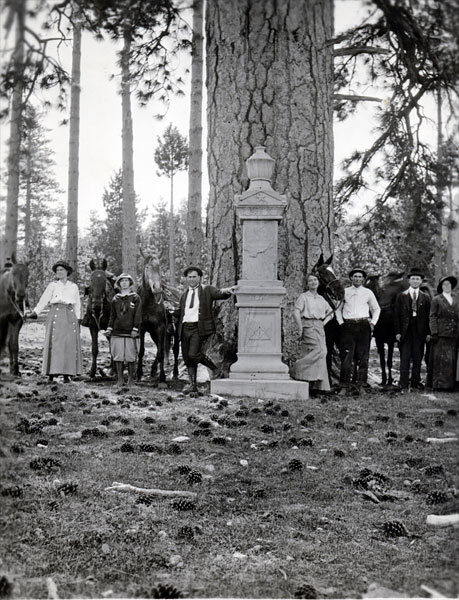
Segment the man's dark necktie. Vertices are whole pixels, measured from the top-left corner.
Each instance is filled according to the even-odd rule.
[[[195,288],[193,288],[192,291],[191,298],[189,306],[190,309],[194,307],[195,292]]]

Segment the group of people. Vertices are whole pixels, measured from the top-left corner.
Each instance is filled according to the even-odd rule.
[[[328,321],[335,317],[340,326],[340,350],[341,360],[340,383],[345,391],[353,385],[367,386],[369,353],[372,333],[380,315],[381,309],[373,292],[364,286],[367,274],[362,268],[354,268],[348,273],[352,285],[344,289],[344,298],[337,308],[333,309],[318,292],[319,280],[315,272],[307,276],[307,290],[297,298],[293,314],[301,340],[298,360],[292,366],[292,376],[296,379],[309,381],[311,389],[329,391],[330,387],[327,365],[327,350],[324,327]],[[429,347],[426,386],[438,390],[453,390],[459,378],[458,350],[459,338],[459,300],[452,291],[458,285],[455,276],[443,277],[438,284],[437,295],[431,302],[430,296],[419,289],[424,279],[424,274],[415,268],[408,275],[409,288],[397,295],[394,307],[394,329],[400,352],[400,370],[399,389],[402,394],[409,389],[422,389],[421,368],[427,343]],[[81,348],[79,326],[81,319],[81,308],[78,287],[68,279],[73,267],[61,260],[52,266],[57,279],[48,285],[29,317],[34,319],[48,304],[50,309],[47,317],[42,372],[52,381],[56,375],[63,375],[64,381],[69,381],[70,377],[81,374]],[[177,308],[165,303],[176,319],[183,357],[190,379],[189,394],[197,396],[197,368],[200,362],[216,374],[218,368],[204,352],[204,343],[215,331],[213,304],[217,300],[230,298],[237,290],[237,286],[219,289],[210,285],[202,285],[203,272],[199,267],[190,266],[183,272],[188,288],[182,295]],[[129,386],[133,382],[138,349],[138,340],[142,317],[141,297],[134,291],[135,283],[133,277],[127,273],[123,273],[115,279],[115,294],[112,301],[109,323],[106,332],[117,375],[117,384],[124,385],[124,365],[127,365]]]
[[[348,273],[352,285],[344,289],[344,299],[334,311],[318,293],[319,279],[314,273],[309,274],[307,280],[308,290],[300,295],[295,304],[294,314],[301,340],[299,357],[293,366],[292,373],[294,378],[310,382],[311,389],[330,390],[326,359],[327,353],[324,325],[335,316],[340,326],[340,350],[341,360],[340,383],[343,390],[350,390],[353,386],[362,387],[368,386],[368,363],[372,332],[379,318],[381,310],[374,293],[363,285],[368,274],[361,268],[354,268]],[[424,389],[421,379],[421,368],[428,344],[426,387],[436,390],[453,391],[459,379],[459,298],[452,292],[458,282],[455,276],[442,277],[438,284],[437,294],[431,301],[430,296],[419,289],[424,280],[424,273],[414,268],[408,275],[409,287],[396,296],[393,312],[395,337],[400,350],[400,367],[399,392],[404,393],[410,389]]]
[[[37,319],[39,314],[49,305],[49,312],[47,316],[42,368],[42,374],[47,375],[50,381],[62,374],[64,382],[68,382],[72,376],[81,375],[81,343],[80,339],[81,307],[79,292],[77,285],[68,279],[74,269],[66,262],[61,260],[53,265],[52,269],[56,277],[46,288],[34,309],[27,316],[32,319]],[[203,271],[198,267],[190,266],[183,272],[188,288],[181,296],[178,309],[165,302],[167,308],[174,313],[181,341],[182,355],[188,371],[190,381],[189,392],[191,396],[198,396],[197,379],[197,367],[199,362],[215,372],[218,368],[203,351],[204,341],[215,332],[213,305],[215,300],[228,298],[237,291],[237,286],[220,289],[210,285],[202,286]],[[110,351],[117,375],[117,385],[124,385],[124,366],[127,366],[129,386],[133,383],[138,350],[138,341],[142,317],[142,304],[140,296],[135,291],[135,283],[133,277],[127,273],[123,273],[115,279],[114,287],[116,292],[112,300],[108,325],[105,333],[110,345]]]

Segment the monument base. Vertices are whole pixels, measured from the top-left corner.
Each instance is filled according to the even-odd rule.
[[[211,381],[210,391],[215,394],[228,396],[258,398],[265,400],[307,400],[309,397],[309,383],[290,379],[285,380],[261,379],[248,380],[246,379],[232,379],[218,379]]]

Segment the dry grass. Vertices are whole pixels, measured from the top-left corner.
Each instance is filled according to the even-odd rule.
[[[158,390],[147,383],[118,395],[111,382],[77,382],[49,387],[37,375],[40,347],[29,328],[27,365],[21,381],[6,383],[1,421],[2,451],[1,517],[2,559],[0,571],[14,582],[13,597],[47,598],[46,577],[52,577],[61,598],[94,598],[112,592],[111,597],[153,597],[159,584],[172,585],[187,597],[293,598],[302,584],[310,584],[320,598],[359,598],[373,581],[410,596],[420,596],[422,583],[450,597],[459,594],[457,529],[427,529],[426,514],[458,511],[458,500],[453,491],[459,480],[457,444],[426,444],[426,438],[459,432],[458,395],[436,394],[435,399],[423,394],[399,396],[379,393],[350,398],[335,397],[280,404],[243,399],[223,401],[206,396],[193,401],[172,390]],[[138,503],[139,495],[105,491],[114,480],[142,487],[195,491],[198,495],[194,510],[176,511],[171,499],[153,498],[151,504]],[[354,482],[364,468],[389,477],[372,490],[391,493],[393,498],[376,504],[363,495]],[[388,538],[378,526],[393,519],[403,522],[410,536]],[[448,502],[436,506],[428,505],[429,491],[445,491]],[[192,483],[178,468],[185,465],[202,474],[202,482]],[[190,439],[180,443],[173,447],[173,437],[184,435]],[[302,469],[290,470],[291,460],[301,461]],[[428,467],[440,465],[443,472],[430,474]]]

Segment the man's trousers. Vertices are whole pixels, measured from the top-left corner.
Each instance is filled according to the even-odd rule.
[[[400,356],[400,374],[399,387],[407,389],[410,382],[412,387],[418,387],[420,383],[421,366],[425,347],[425,340],[420,338],[417,332],[417,323],[416,318],[411,317],[408,329],[402,340],[399,344]],[[410,365],[412,362],[411,373],[411,383],[410,380]]]
[[[341,327],[341,338],[340,343],[342,360],[340,376],[340,382],[345,385],[350,385],[355,366],[357,375],[356,377],[358,385],[367,383],[369,354],[371,338],[371,328],[368,319],[356,319],[354,320],[345,320]]]

